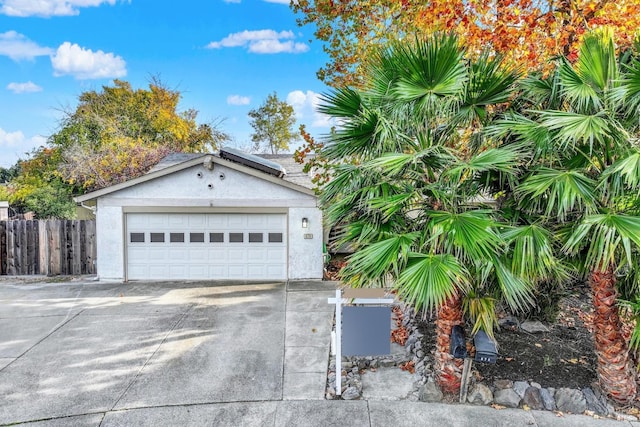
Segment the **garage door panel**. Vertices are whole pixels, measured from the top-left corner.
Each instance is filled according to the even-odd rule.
[[[159,279],[168,278],[169,276],[169,268],[166,264],[164,265],[150,265],[148,266],[148,270],[149,278],[154,279]]]
[[[246,262],[247,258],[247,254],[246,249],[242,248],[234,248],[232,249],[228,249],[227,254],[227,261],[230,263],[242,263]]]
[[[203,263],[207,261],[208,257],[207,251],[203,248],[192,248],[187,251],[187,255],[189,259],[193,262],[203,262]]]
[[[286,214],[178,214],[132,213],[127,215],[127,279],[264,279],[286,279],[287,265]]]
[[[229,265],[228,268],[228,278],[235,279],[242,279],[246,278],[246,268],[245,264],[241,264],[239,265]]]

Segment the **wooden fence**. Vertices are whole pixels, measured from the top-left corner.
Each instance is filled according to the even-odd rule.
[[[95,274],[96,244],[95,220],[14,220],[12,221],[0,221],[0,275],[64,275]]]

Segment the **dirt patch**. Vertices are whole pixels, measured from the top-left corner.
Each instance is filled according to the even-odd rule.
[[[528,333],[512,324],[506,324],[496,332],[499,355],[496,364],[474,363],[474,376],[478,380],[491,385],[495,379],[506,379],[514,381],[531,381],[539,383],[543,387],[559,388],[564,387],[580,389],[592,386],[597,379],[595,367],[596,363],[593,341],[590,330],[590,322],[592,309],[589,289],[583,285],[574,285],[559,302],[557,320],[551,324],[545,323],[550,332]],[[430,349],[435,348],[435,326],[432,318],[419,323],[423,335],[423,348]],[[426,355],[427,363],[433,363],[433,351]],[[471,329],[468,325],[466,329],[469,333]]]

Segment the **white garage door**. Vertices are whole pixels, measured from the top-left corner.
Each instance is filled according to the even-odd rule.
[[[265,279],[286,280],[287,273],[286,214],[187,214],[165,213],[128,213],[126,217],[127,229],[127,276],[129,280],[186,279],[190,280],[219,279],[261,280]]]

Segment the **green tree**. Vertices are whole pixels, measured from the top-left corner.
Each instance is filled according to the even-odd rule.
[[[640,294],[639,266],[640,230],[640,151],[637,142],[640,128],[638,120],[640,101],[640,62],[628,54],[617,58],[611,34],[603,32],[586,35],[574,65],[565,58],[560,60],[556,72],[547,78],[531,77],[523,82],[523,114],[513,116],[495,125],[496,132],[531,154],[524,172],[523,180],[513,191],[514,207],[524,215],[536,218],[565,237],[563,251],[581,266],[593,292],[595,349],[598,361],[597,371],[601,388],[618,403],[630,403],[637,395],[636,377],[629,354],[628,341],[621,327],[617,297],[617,285],[623,284],[632,295]]]
[[[336,165],[332,178],[322,189],[321,200],[329,226],[338,226],[340,243],[350,243],[355,249],[342,273],[342,279],[350,286],[360,287],[392,285],[402,299],[420,309],[437,310],[436,379],[445,391],[456,392],[460,386],[461,362],[453,359],[448,351],[452,326],[463,323],[463,314],[470,315],[475,331],[482,329],[492,336],[496,324],[495,305],[502,300],[516,311],[532,303],[531,292],[537,280],[553,280],[564,273],[552,250],[542,250],[553,245],[550,234],[536,228],[515,223],[490,207],[491,194],[498,192],[500,181],[516,180],[521,154],[517,149],[488,146],[481,131],[510,99],[517,75],[501,66],[501,58],[481,54],[478,60],[469,62],[454,36],[435,36],[424,40],[407,40],[375,53],[366,70],[362,88],[338,88],[324,96],[320,111],[336,119],[337,127],[325,140],[320,152],[331,162],[348,162]],[[468,146],[482,146],[482,151],[471,152]],[[534,245],[522,244],[535,236]]]
[[[67,215],[70,211],[65,208],[55,209],[43,208],[52,204],[44,197],[48,194],[38,189],[50,189],[49,194],[58,195],[63,206],[71,202],[72,195],[113,185],[142,175],[169,152],[206,152],[214,150],[230,137],[220,129],[221,121],[201,125],[196,122],[197,110],[178,111],[178,106],[181,96],[179,91],[169,89],[157,80],[153,80],[147,89],[135,89],[125,81],[115,80],[111,86],[103,86],[100,91],[90,90],[79,95],[77,108],[67,111],[60,123],[60,129],[49,137],[46,146],[34,150],[28,159],[20,162],[20,174],[11,181],[7,191],[12,204],[21,210],[33,209],[38,217],[51,216],[51,212]]]
[[[19,164],[17,163],[10,167],[11,168],[6,168],[0,167],[0,184],[8,182],[19,175]]]
[[[286,102],[278,99],[276,91],[268,96],[264,103],[257,109],[252,109],[248,114],[251,119],[250,124],[253,128],[252,140],[254,144],[254,151],[263,152],[268,151],[272,154],[276,154],[283,151],[288,151],[290,143],[299,139],[301,137],[293,130],[296,121],[293,107]]]
[[[142,175],[168,152],[206,152],[215,150],[222,143],[228,140],[229,136],[219,129],[220,121],[210,124],[196,124],[197,111],[190,109],[180,113],[177,109],[181,96],[180,92],[169,89],[156,79],[151,82],[148,89],[133,89],[127,81],[115,80],[113,86],[103,86],[101,91],[88,91],[80,94],[77,109],[68,112],[62,121],[60,130],[49,138],[49,145],[60,150],[60,162],[57,170],[65,181],[84,190],[94,190]]]

